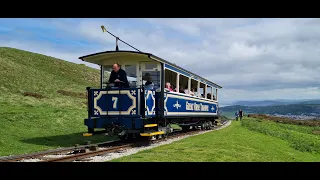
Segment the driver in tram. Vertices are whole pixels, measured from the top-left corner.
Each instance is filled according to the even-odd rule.
[[[121,87],[125,88],[129,88],[129,83],[127,79],[127,75],[125,71],[122,68],[121,70],[121,66],[117,63],[113,64],[113,70],[110,75],[109,82],[110,83],[114,83],[115,87],[121,88]]]

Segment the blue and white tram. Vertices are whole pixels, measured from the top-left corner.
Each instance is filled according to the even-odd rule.
[[[88,133],[93,134],[95,128],[105,128],[109,134],[116,134],[121,138],[136,136],[160,137],[168,134],[174,131],[171,124],[176,124],[186,130],[192,128],[200,127],[204,129],[210,129],[218,117],[218,90],[222,87],[210,81],[156,56],[149,53],[130,51],[105,51],[80,57],[81,60],[101,66],[101,86],[98,88],[87,88],[88,98],[88,117],[85,121],[85,124],[88,128]],[[130,85],[130,88],[116,88],[107,82],[114,63],[120,64],[122,69],[126,71]],[[165,88],[167,82],[175,87],[176,91],[172,91],[171,88]],[[153,84],[145,85],[145,81],[151,81]]]

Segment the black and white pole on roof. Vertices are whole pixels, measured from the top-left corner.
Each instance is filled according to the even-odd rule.
[[[127,43],[122,40],[118,37],[106,30],[106,29],[102,24],[101,28],[103,32],[107,32],[108,33],[114,37],[116,38],[116,51],[119,51],[118,42],[118,40],[129,46],[134,49],[140,52],[141,52],[141,51]]]

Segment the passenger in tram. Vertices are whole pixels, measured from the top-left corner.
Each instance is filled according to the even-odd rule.
[[[191,88],[190,95],[195,96],[195,93],[194,88]]]
[[[208,93],[207,95],[207,99],[211,99],[211,93]]]
[[[143,80],[145,80],[146,81],[145,86],[146,89],[153,89],[154,87],[154,83],[153,85],[152,79],[149,73],[146,73],[144,77],[143,76]]]
[[[176,92],[176,88],[174,84],[171,84],[171,85],[173,92]]]
[[[171,82],[166,82],[165,89],[171,92],[173,91],[172,87],[170,83]]]
[[[184,89],[184,93],[187,94],[189,94],[188,86],[187,85]]]
[[[179,93],[181,93],[185,94],[185,92],[182,86],[183,85],[178,86],[181,87],[179,89]]]
[[[194,94],[195,97],[200,97],[197,91],[197,89],[195,89]]]
[[[213,94],[213,100],[216,100],[215,96]]]
[[[144,80],[146,81],[145,85],[147,86],[148,85],[153,84],[152,79],[149,73],[146,73],[143,79]]]

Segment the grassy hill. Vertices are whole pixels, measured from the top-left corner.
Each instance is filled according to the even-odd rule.
[[[14,154],[18,154],[36,151],[40,150],[56,148],[62,146],[69,146],[78,143],[82,144],[85,140],[98,141],[106,140],[106,136],[82,137],[82,133],[87,131],[86,126],[84,126],[83,119],[86,118],[86,92],[85,88],[88,86],[94,87],[99,86],[100,77],[98,70],[79,64],[72,63],[47,56],[20,50],[11,48],[0,47],[0,115],[1,119],[0,128],[0,156]]]
[[[84,65],[77,64],[38,54],[11,48],[0,47],[0,116],[1,120],[0,127],[0,156],[19,154],[66,146],[70,146],[74,144],[81,144],[87,140],[94,142],[112,139],[102,135],[98,135],[91,137],[83,137],[82,133],[88,131],[82,121],[87,116],[86,107],[86,86],[99,86],[99,71]],[[242,123],[236,122],[229,127],[225,129],[185,139],[175,143],[139,153],[135,155],[119,159],[114,161],[320,161],[319,150],[319,127],[305,127],[288,124],[275,124],[278,122],[261,121],[254,118],[247,118]]]
[[[221,130],[187,138],[176,142],[140,152],[136,154],[112,160],[114,162],[202,162],[320,162],[320,135],[314,132],[320,131],[319,127],[312,127],[287,124],[282,124],[261,119],[251,118],[246,118],[242,121],[233,121],[231,125]]]

